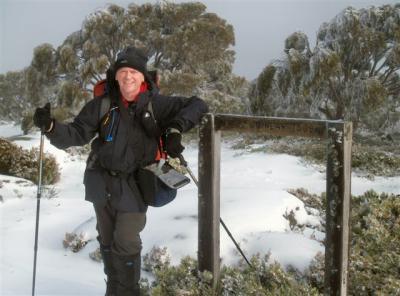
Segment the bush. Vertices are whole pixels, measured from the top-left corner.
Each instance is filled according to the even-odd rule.
[[[212,275],[208,272],[198,273],[197,268],[197,261],[189,257],[183,258],[178,266],[171,266],[165,249],[154,248],[150,253],[145,256],[144,263],[147,271],[151,271],[154,276],[154,282],[150,285],[146,282],[142,280],[142,285],[143,291],[148,291],[146,295],[151,295],[155,296],[160,295],[197,295],[202,296],[221,295],[225,296],[270,295],[318,295],[317,290],[313,288],[304,281],[298,278],[298,272],[285,272],[278,263],[268,264],[269,254],[263,257],[255,256],[251,259],[251,263],[254,269],[244,264],[234,267],[223,266],[221,270],[220,279],[215,287],[212,287]]]
[[[74,252],[74,253],[78,252],[87,245],[88,241],[88,239],[82,234],[71,233],[67,232],[63,241],[63,245],[66,249],[68,248]],[[96,259],[94,258],[93,258],[94,260]]]
[[[390,153],[369,147],[357,145],[354,145],[352,151],[352,167],[369,173],[373,175],[394,176],[399,174],[400,170],[400,155],[395,155],[394,153]]]
[[[0,137],[0,174],[4,174],[27,179],[35,183],[38,183],[38,168],[39,148],[33,148],[30,150],[26,150]],[[46,185],[53,184],[58,181],[60,176],[59,167],[54,157],[45,153],[43,156],[43,165],[42,184]]]
[[[353,143],[352,150],[352,168],[357,169],[361,172],[365,172],[371,175],[380,176],[394,176],[399,174],[400,170],[400,155],[394,153],[382,151],[379,147],[374,147],[372,146]],[[271,149],[276,152],[289,154],[305,158],[305,160],[320,164],[326,164],[326,145],[309,140],[310,141],[301,141],[291,143],[281,143],[274,145]]]
[[[200,295],[204,296],[219,295],[225,296],[270,295],[320,295],[324,293],[324,254],[318,253],[310,265],[303,273],[289,267],[285,270],[277,263],[271,263],[268,255],[262,257],[258,255],[251,258],[252,268],[242,262],[239,266],[223,266],[216,287],[211,287],[212,276],[209,272],[198,273],[196,260],[186,256],[178,266],[172,266],[166,248],[154,248],[144,259],[145,270],[153,274],[154,280],[150,285],[147,281],[142,280],[143,295]],[[373,191],[369,191],[362,195],[352,197],[350,256],[349,267],[349,295],[400,295],[400,195],[388,194],[378,194]],[[290,191],[303,200],[306,207],[313,207],[319,211],[323,209],[326,203],[324,194],[319,196],[308,193],[304,188]]]
[[[364,195],[352,197],[351,224],[350,259],[349,266],[349,295],[400,295],[400,195],[388,194],[383,193],[379,194],[373,191],[368,191]],[[323,288],[324,261],[324,257],[319,253],[315,258],[306,272],[305,275],[309,282],[321,292]]]
[[[352,232],[351,245],[350,268],[350,290],[353,295],[400,295],[400,195],[396,196],[392,194],[378,194],[373,191],[368,191],[364,195],[353,198],[352,207]]]
[[[279,153],[284,153],[295,156],[302,157],[305,161],[317,164],[326,165],[326,144],[324,141],[308,139],[287,137],[283,138],[269,137],[255,137],[247,136],[233,146],[232,149],[245,149],[250,152],[256,152],[261,151]],[[399,175],[400,169],[400,155],[397,142],[386,144],[381,142],[381,144],[371,143],[363,143],[362,140],[355,139],[352,146],[352,168],[357,170],[362,173],[366,173],[371,176],[394,176]],[[258,144],[255,149],[251,146],[254,144]]]

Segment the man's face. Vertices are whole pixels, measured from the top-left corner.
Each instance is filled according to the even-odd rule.
[[[119,84],[120,90],[123,96],[129,101],[134,99],[134,96],[136,96],[140,89],[140,87],[144,80],[144,75],[140,72],[132,68],[128,67],[123,67],[119,69],[118,69],[115,80],[116,79],[117,80]]]

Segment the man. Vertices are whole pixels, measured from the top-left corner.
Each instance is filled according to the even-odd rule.
[[[119,53],[114,64],[107,72],[107,93],[88,102],[79,113],[72,123],[67,124],[59,123],[51,117],[49,104],[42,108],[37,108],[34,115],[34,124],[43,130],[52,144],[61,149],[87,144],[97,135],[91,144],[91,150],[84,175],[85,198],[93,203],[97,219],[98,238],[104,264],[104,271],[107,276],[107,295],[111,296],[140,295],[139,288],[141,257],[141,244],[140,233],[145,225],[147,206],[144,202],[137,182],[136,173],[139,168],[154,162],[159,149],[159,137],[163,134],[165,151],[172,157],[178,157],[184,149],[181,143],[181,134],[198,124],[202,116],[208,109],[206,104],[199,98],[168,97],[160,95],[147,70],[147,57],[137,48],[129,47]],[[108,108],[106,113],[102,114],[105,104]]]

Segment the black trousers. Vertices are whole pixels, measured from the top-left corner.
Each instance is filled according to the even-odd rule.
[[[97,219],[97,230],[99,234],[99,242],[104,246],[110,246],[113,253],[122,256],[130,256],[140,254],[142,248],[142,244],[140,236],[140,232],[143,230],[146,223],[146,213],[132,212],[124,212],[116,210],[108,201],[105,206],[101,207],[94,205]]]

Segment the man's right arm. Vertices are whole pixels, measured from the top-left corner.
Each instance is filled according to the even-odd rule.
[[[53,127],[50,132],[45,133],[48,138],[53,145],[60,149],[64,149],[73,146],[81,146],[86,144],[90,142],[96,134],[98,130],[99,118],[99,111],[101,100],[101,98],[95,98],[87,103],[80,112],[74,119],[73,122],[65,124],[53,120]]]

